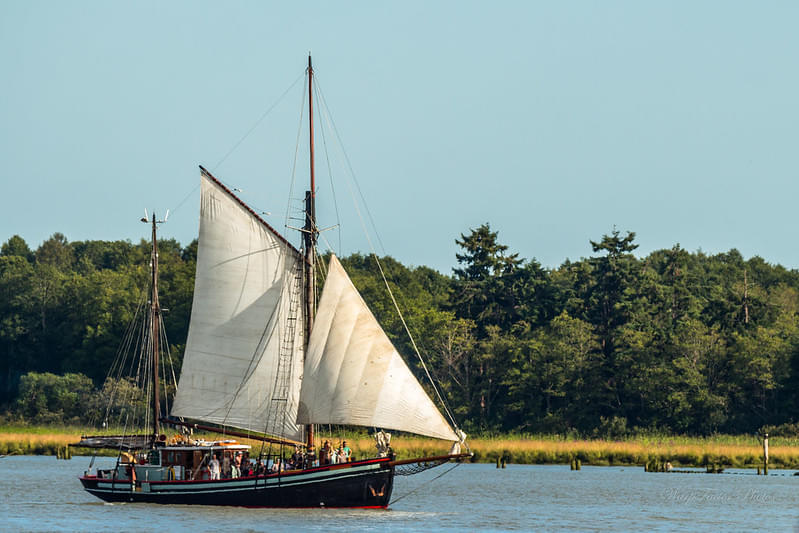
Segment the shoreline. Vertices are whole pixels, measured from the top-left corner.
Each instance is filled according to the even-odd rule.
[[[513,464],[570,464],[572,460],[579,459],[583,465],[602,466],[643,466],[652,461],[671,462],[674,467],[702,467],[715,464],[723,467],[756,468],[762,465],[762,446],[754,436],[720,436],[706,438],[673,436],[631,438],[623,440],[591,439],[571,439],[554,436],[539,436],[477,437],[467,441],[474,456],[471,462],[492,463],[503,461]],[[80,435],[91,431],[75,428],[0,427],[0,455],[57,455],[68,446],[73,454],[83,454],[87,449],[70,446],[80,440]],[[449,443],[423,438],[400,435],[393,439],[392,446],[399,459],[448,454]],[[793,439],[771,438],[769,449],[769,467],[777,469],[799,469],[799,444]],[[372,455],[374,448],[373,438],[362,435],[345,436],[356,456]],[[319,434],[320,440],[331,440],[336,446],[341,436]],[[261,442],[245,439],[237,439],[257,449],[261,447]],[[117,454],[112,450],[99,450],[98,455],[112,456]],[[211,439],[220,438],[209,435],[197,435]]]

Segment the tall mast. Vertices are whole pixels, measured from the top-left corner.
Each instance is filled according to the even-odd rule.
[[[314,139],[313,116],[313,71],[310,53],[309,55],[308,62],[309,116],[310,164],[310,193],[312,202],[311,205],[312,210],[310,214],[315,221],[315,184],[314,161]],[[315,232],[313,241],[314,247],[316,242],[316,235]]]
[[[164,220],[157,220],[155,212],[149,221],[145,209],[145,217],[141,221],[152,225],[151,278],[150,319],[150,326],[152,357],[152,381],[153,385],[152,410],[153,423],[152,430],[152,439],[153,445],[157,442],[160,431],[159,425],[160,411],[159,355],[160,327],[160,318],[161,312],[158,294],[158,259],[157,236],[157,225],[166,221],[168,210]]]
[[[151,321],[152,332],[153,398],[153,443],[157,441],[159,433],[160,403],[159,370],[160,309],[157,284],[158,276],[157,223],[155,213],[152,214],[152,249],[151,264],[152,286],[150,319]]]
[[[313,111],[313,71],[311,57],[309,53],[308,64],[309,129],[310,151],[310,190],[306,192],[306,217],[304,230],[305,274],[304,284],[306,305],[305,310],[306,319],[305,342],[305,349],[303,353],[307,353],[308,342],[313,325],[315,310],[315,251],[317,239],[317,232],[315,208],[314,144]],[[309,451],[314,448],[314,425],[309,423],[306,427],[306,446]]]

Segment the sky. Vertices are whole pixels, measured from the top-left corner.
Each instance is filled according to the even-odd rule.
[[[389,254],[407,265],[426,265],[448,274],[456,265],[457,237],[487,222],[511,252],[551,267],[592,255],[590,243],[615,230],[636,232],[639,256],[676,245],[713,255],[733,249],[792,269],[799,268],[796,213],[799,142],[799,2],[656,1],[396,1],[278,2],[256,1],[55,1],[1,0],[0,11],[0,243],[18,233],[34,248],[57,231],[70,241],[148,238],[148,228],[139,221],[145,210],[171,214],[159,234],[187,245],[198,234],[199,164],[207,168],[297,244],[296,216],[308,180],[307,129],[300,130],[307,56],[310,51],[321,97],[316,104],[316,155],[319,226],[326,228],[321,245],[345,256],[354,252]]]

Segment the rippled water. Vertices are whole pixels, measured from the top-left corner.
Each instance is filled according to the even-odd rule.
[[[774,471],[769,477],[752,475],[753,471],[735,470],[720,475],[645,473],[641,467],[585,467],[574,473],[566,466],[533,466],[509,465],[505,470],[489,465],[462,465],[436,479],[451,467],[446,465],[418,475],[396,478],[393,505],[386,511],[354,510],[278,510],[132,504],[104,504],[83,491],[77,477],[88,466],[89,458],[77,457],[64,462],[51,457],[9,457],[0,459],[0,499],[4,508],[0,516],[0,531],[140,531],[147,528],[165,532],[186,531],[383,531],[387,529],[403,531],[610,530],[727,531],[758,530],[781,531],[799,530],[799,476],[792,476],[793,471]],[[100,458],[99,467],[111,467],[114,459]]]

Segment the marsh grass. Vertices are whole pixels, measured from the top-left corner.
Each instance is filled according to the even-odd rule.
[[[469,438],[468,442],[476,462],[493,463],[504,458],[508,463],[527,464],[569,464],[574,458],[586,465],[643,465],[652,460],[669,461],[675,466],[691,466],[698,467],[715,464],[731,467],[756,468],[762,464],[762,445],[757,437],[749,435],[736,436],[720,435],[709,437],[661,436],[647,436],[622,440],[580,439],[549,435],[511,435]],[[43,455],[56,455],[58,450],[79,441],[82,434],[118,434],[122,432],[118,427],[100,431],[76,427],[0,426],[0,454]],[[400,459],[448,454],[450,443],[415,436],[395,435],[391,445]],[[799,468],[799,439],[771,438],[769,449],[770,464],[772,468]],[[346,437],[319,435],[322,440],[330,440],[335,447],[345,438],[357,458],[374,456],[374,440],[365,434],[355,434]],[[261,442],[245,439],[237,439],[260,450]],[[220,436],[209,434],[195,436],[212,440]],[[80,453],[81,449],[75,448],[72,453]],[[110,449],[105,455],[115,455]]]

